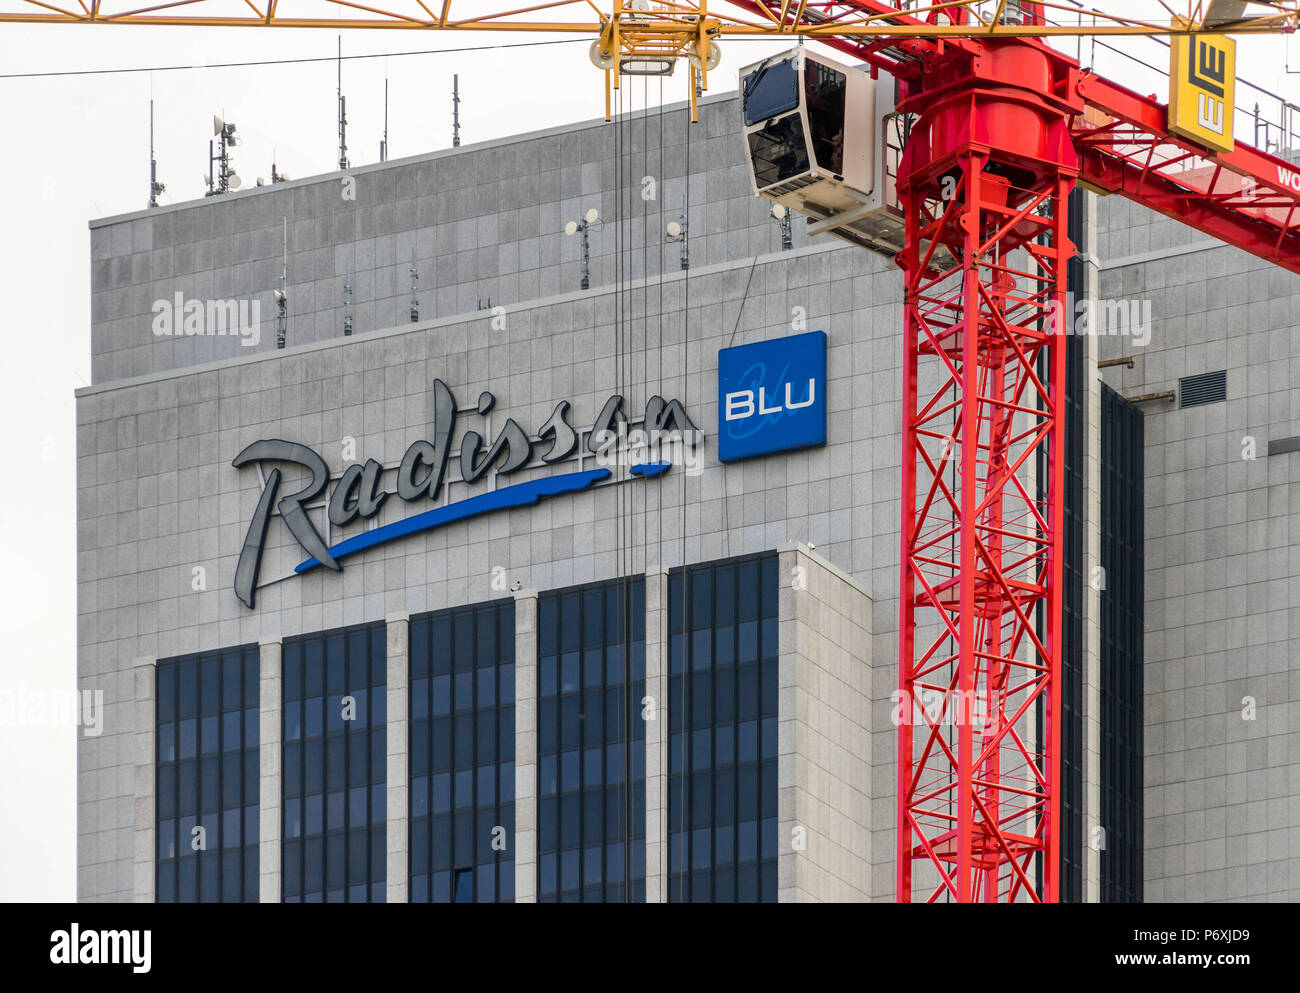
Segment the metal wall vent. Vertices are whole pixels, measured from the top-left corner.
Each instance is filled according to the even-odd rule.
[[[1182,378],[1179,384],[1180,407],[1183,408],[1226,401],[1226,369]]]

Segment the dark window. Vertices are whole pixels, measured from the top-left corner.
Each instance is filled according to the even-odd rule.
[[[282,897],[285,902],[384,902],[386,893],[386,723],[386,626],[381,622],[285,640],[283,648],[283,716]]]
[[[668,694],[669,746],[668,832],[669,836],[669,901],[775,902],[777,898],[777,721],[778,654],[777,556],[767,554],[674,570],[669,579],[670,670]]]
[[[156,672],[156,901],[161,902],[258,902],[259,776],[259,649],[253,645],[159,661]]]
[[[515,707],[514,676],[514,601],[500,601],[417,616],[410,622],[409,763],[410,805],[410,902],[514,902]]]
[[[641,711],[645,688],[645,580],[635,577],[545,594],[538,600],[538,895],[542,902],[645,902],[645,730]]]
[[[1144,428],[1142,411],[1103,384],[1101,428],[1101,561],[1106,582],[1101,594],[1100,764],[1101,824],[1105,831],[1101,860],[1101,898],[1103,902],[1142,902],[1143,896],[1143,789],[1144,461]]]
[[[744,116],[745,125],[749,126],[795,109],[798,105],[798,76],[793,58],[763,64],[742,80]]]
[[[792,114],[786,117],[772,121],[760,131],[751,132],[747,138],[757,188],[762,189],[809,171],[809,157],[800,115]]]
[[[846,91],[846,76],[839,71],[811,60],[805,60],[805,102],[814,161],[822,169],[842,176]]]

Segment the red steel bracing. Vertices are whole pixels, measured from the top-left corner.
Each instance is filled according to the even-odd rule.
[[[1034,857],[1043,854],[1044,898],[1056,898],[1056,770],[1059,717],[1059,624],[1036,630],[1037,606],[1045,604],[1047,618],[1059,618],[1060,401],[1064,380],[1064,350],[1053,315],[1062,313],[1065,263],[1074,250],[1065,236],[1068,178],[1061,174],[1043,191],[1014,190],[1004,178],[988,172],[988,158],[974,151],[964,159],[961,190],[936,217],[914,187],[906,191],[908,214],[904,376],[902,701],[914,703],[910,716],[904,705],[900,769],[898,896],[907,900],[922,881],[929,899],[1005,901],[1038,899]],[[1040,237],[1015,259],[1002,232],[1011,227]],[[1048,452],[1045,500],[1027,478],[1040,450]],[[925,263],[941,243],[962,263],[939,274]],[[1044,708],[1044,738],[1035,740],[1039,701]],[[933,872],[913,875],[915,861],[928,863]]]
[[[1056,900],[1058,894],[1061,514],[1066,264],[1076,250],[1067,237],[1067,204],[1078,166],[1067,128],[1072,108],[1054,96],[1053,62],[1015,47],[992,51],[979,79],[961,80],[962,64],[938,72],[945,83],[941,97],[919,96],[903,103],[920,111],[899,172],[907,236],[898,262],[905,273],[900,660],[897,898],[997,902]]]

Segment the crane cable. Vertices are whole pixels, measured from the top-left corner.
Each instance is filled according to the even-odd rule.
[[[627,400],[622,378],[623,299],[624,263],[623,190],[626,172],[624,158],[626,151],[625,93],[621,85],[617,90],[616,114],[613,123],[615,175],[614,191],[615,195],[614,222],[615,229],[613,347],[614,368],[613,373],[615,394]],[[616,547],[618,603],[616,615],[620,620],[624,619],[629,591],[628,573],[624,555],[625,487],[617,486],[614,495],[616,510]],[[624,684],[618,696],[617,714],[620,726],[618,730],[626,742],[626,661],[627,633],[625,623],[621,631],[624,667]],[[621,781],[618,788],[618,835],[624,843],[624,860],[626,866],[627,834],[626,798]],[[622,438],[613,442],[616,458]],[[619,891],[626,898],[625,884]],[[620,426],[616,411],[615,426]],[[623,761],[626,768],[626,750]]]
[[[686,819],[687,795],[686,791],[687,747],[688,740],[687,685],[689,678],[688,651],[687,598],[688,574],[686,566],[687,546],[686,472],[681,473],[680,527],[680,558],[682,601],[680,614],[683,627],[681,689],[681,745],[679,752],[681,763],[681,795],[679,806],[681,829],[678,853],[681,863],[679,875],[679,902],[686,902],[686,852],[687,844]],[[689,409],[689,368],[690,270],[688,265],[685,271],[683,302],[682,378],[681,401],[684,409]],[[692,123],[686,110],[685,115],[685,180],[684,211],[687,221],[682,234],[689,253],[689,237]]]

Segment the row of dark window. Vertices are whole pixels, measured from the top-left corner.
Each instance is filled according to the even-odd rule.
[[[257,646],[246,646],[160,663],[156,673],[156,896],[160,902],[244,902],[258,900],[259,782],[259,659]]]
[[[284,902],[384,902],[386,882],[387,682],[385,624],[377,623],[286,640],[282,646],[283,706],[282,898]]]
[[[515,766],[514,699],[515,611],[512,599],[418,616],[410,620],[409,753],[410,800],[409,841],[410,901],[415,902],[509,902],[514,900],[514,836]]]
[[[538,897],[541,902],[645,902],[645,727],[643,713],[645,690],[645,581],[638,577],[542,595],[538,601],[538,788],[537,805]]]
[[[775,554],[674,571],[669,578],[670,660],[668,720],[670,898],[676,900],[776,900],[777,579]],[[645,580],[635,577],[543,594],[538,600],[537,733],[537,894],[543,902],[641,902],[645,901],[646,719],[657,717],[656,704],[645,696]],[[515,603],[508,599],[412,617],[409,632],[409,890],[411,902],[512,902],[515,892]],[[387,765],[387,660],[385,624],[375,623],[284,640],[282,660],[281,898],[286,902],[380,902],[386,895]],[[259,650],[254,646],[163,661],[157,666],[157,897],[160,902],[254,901],[258,898]]]

